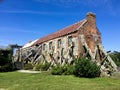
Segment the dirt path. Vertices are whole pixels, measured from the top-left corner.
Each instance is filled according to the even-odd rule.
[[[18,72],[25,73],[42,73],[40,71],[36,71],[26,70],[18,70]]]

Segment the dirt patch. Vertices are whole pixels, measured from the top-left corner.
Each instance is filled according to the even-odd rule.
[[[28,70],[18,70],[18,72],[25,73],[42,73],[40,71],[36,71]]]

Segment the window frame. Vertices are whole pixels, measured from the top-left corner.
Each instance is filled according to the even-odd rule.
[[[60,48],[62,44],[62,40],[60,39],[58,39],[57,44],[57,48]]]
[[[68,46],[70,46],[72,44],[73,40],[72,41],[73,37],[72,36],[68,36]]]
[[[43,46],[43,50],[46,50],[46,44],[44,42]]]
[[[53,45],[52,41],[50,42],[49,43],[49,50],[52,50],[52,43]]]

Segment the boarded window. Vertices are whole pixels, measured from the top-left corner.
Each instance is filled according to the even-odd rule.
[[[69,36],[68,39],[68,45],[69,47],[72,43],[72,36]]]
[[[60,38],[58,41],[58,48],[60,48],[62,43]]]
[[[51,51],[52,47],[52,42],[50,42],[49,44],[49,48]]]

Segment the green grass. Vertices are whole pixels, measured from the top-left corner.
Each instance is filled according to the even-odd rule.
[[[7,73],[0,73],[0,90],[120,90],[120,78],[96,78],[92,79],[84,78],[79,78],[72,76],[58,76],[50,75],[49,73],[43,72],[39,74],[31,74],[16,72],[9,72]]]

